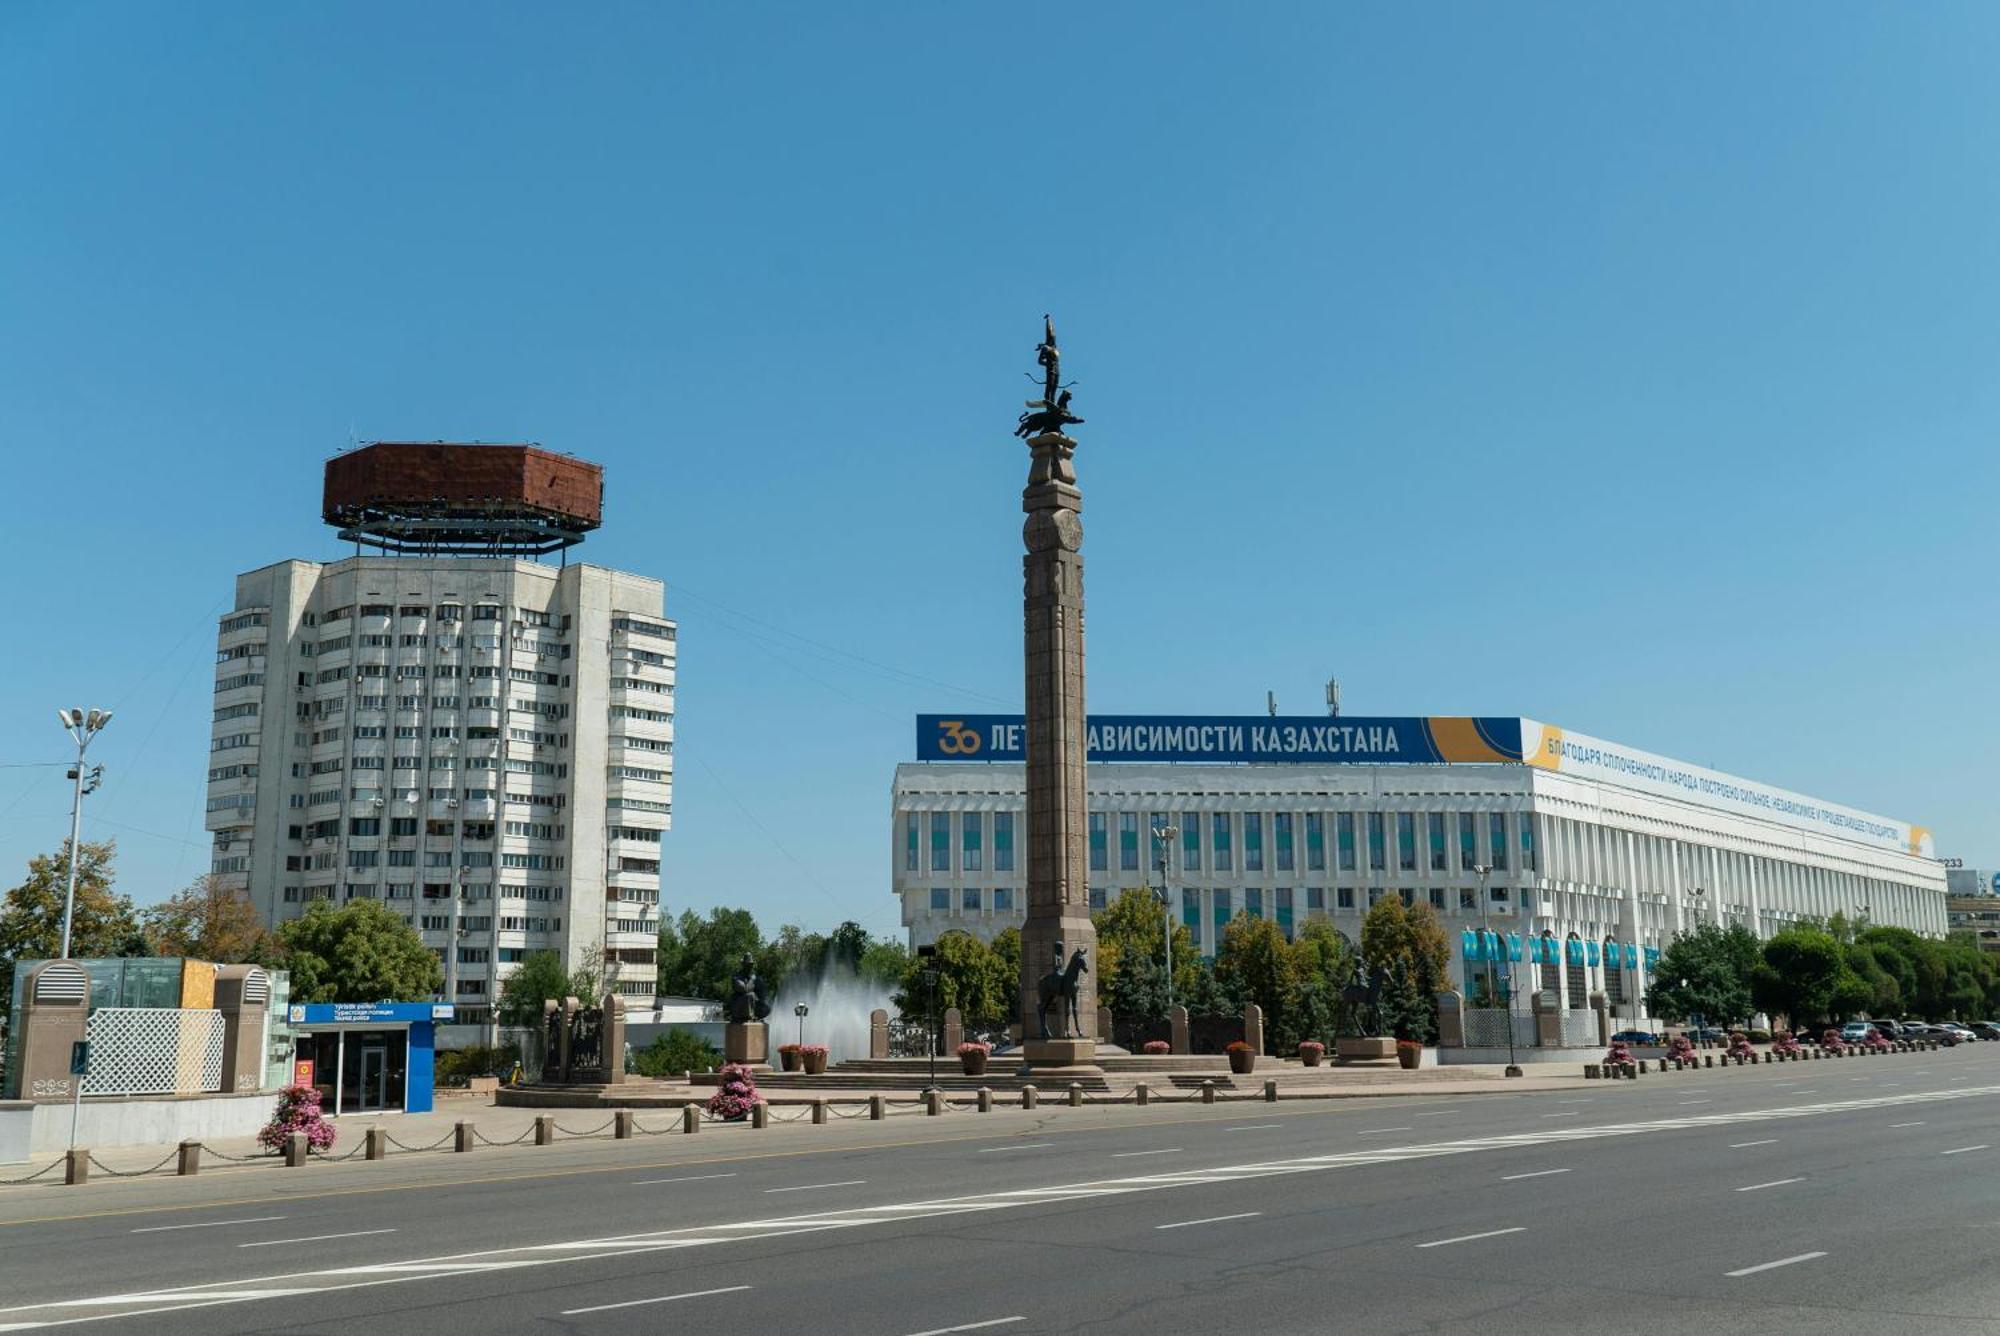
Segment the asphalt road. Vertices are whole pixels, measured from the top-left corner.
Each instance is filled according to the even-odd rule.
[[[606,1336],[680,1328],[896,1336],[963,1330],[1006,1332],[1208,1330],[1535,1333],[2000,1333],[2000,1043],[1937,1053],[1660,1076],[1541,1095],[1043,1111],[850,1125],[776,1143],[726,1135],[578,1147],[567,1162],[470,1156],[14,1195],[0,1200],[0,1333],[73,1323],[156,1333],[561,1331]]]

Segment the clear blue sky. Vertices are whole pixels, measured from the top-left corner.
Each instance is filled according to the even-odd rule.
[[[203,808],[214,624],[239,569],[341,551],[316,516],[320,462],[356,437],[534,440],[606,465],[609,515],[586,558],[664,577],[682,637],[676,828],[665,846],[667,908],[745,903],[766,922],[897,924],[889,883],[889,786],[920,709],[1018,708],[1021,445],[1009,438],[1043,311],[1055,311],[1083,416],[1092,706],[1121,713],[1316,710],[1321,681],[1337,672],[1351,713],[1519,713],[1936,828],[1940,853],[2000,862],[1994,818],[1996,605],[1992,536],[2000,394],[2000,13],[1988,6],[1727,6],[1677,12],[1594,6],[760,5],[113,6],[22,0],[0,14],[0,372],[9,669],[0,683],[0,763],[61,760],[58,704],[117,706],[87,833],[119,837],[124,889],[154,901],[206,868]],[[0,869],[61,840],[68,800],[59,770],[0,769]]]

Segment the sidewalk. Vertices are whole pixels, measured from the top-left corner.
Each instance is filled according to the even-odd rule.
[[[312,1161],[361,1158],[367,1129],[379,1126],[387,1134],[389,1157],[429,1151],[450,1153],[459,1122],[473,1124],[477,1148],[531,1146],[537,1117],[554,1116],[557,1146],[577,1140],[613,1140],[619,1107],[631,1112],[635,1137],[683,1136],[680,1105],[705,1103],[713,1089],[666,1082],[631,1081],[615,1096],[600,1096],[595,1089],[575,1092],[579,1103],[556,1107],[501,1106],[493,1097],[438,1092],[437,1109],[428,1113],[347,1114],[330,1120],[338,1136],[331,1154]],[[1236,1088],[1216,1088],[1216,1104],[1265,1103],[1264,1078],[1278,1080],[1278,1102],[1541,1093],[1580,1086],[1581,1074],[1564,1072],[1505,1080],[1499,1067],[1431,1068],[1409,1073],[1394,1069],[1325,1069],[1326,1080],[1303,1080],[1318,1073],[1292,1066],[1239,1078]],[[868,1099],[881,1093],[886,1118],[925,1117],[922,1097],[907,1091],[881,1092],[864,1088],[827,1088],[810,1092],[774,1091],[767,1098],[772,1129],[789,1123],[808,1124],[815,1100],[826,1100],[828,1122],[868,1121]],[[95,1176],[174,1175],[179,1147],[162,1145],[89,1146]],[[251,1136],[204,1139],[201,1174],[280,1163]],[[34,1185],[63,1184],[62,1154],[43,1154],[0,1170],[0,1189],[35,1175]],[[1152,1087],[1149,1092],[1152,1107],[1201,1108],[1200,1089]],[[1085,1109],[1136,1105],[1135,1081],[1123,1081],[1108,1092],[1086,1096]],[[943,1117],[973,1110],[976,1098],[972,1092],[950,1091],[946,1093]],[[1069,1108],[1064,1090],[1041,1090],[1038,1109]],[[1018,1092],[994,1090],[995,1111],[1020,1110]],[[703,1129],[738,1130],[721,1128],[704,1116]]]

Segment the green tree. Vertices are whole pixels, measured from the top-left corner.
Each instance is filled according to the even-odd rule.
[[[863,980],[893,989],[899,987],[908,970],[912,955],[906,943],[899,938],[871,939],[860,955],[859,972]]]
[[[1136,1023],[1163,1020],[1168,1005],[1166,983],[1166,910],[1149,889],[1127,889],[1092,917],[1099,943],[1094,963],[1098,996],[1119,1017]],[[1184,995],[1193,983],[1197,953],[1184,924],[1173,925],[1174,982],[1176,994]]]
[[[1762,956],[1754,937],[1750,938],[1753,954],[1746,963],[1736,933],[1749,934],[1737,924],[1725,929],[1708,922],[1676,935],[1661,952],[1646,993],[1646,1008],[1657,1017],[1683,1022],[1696,1017],[1721,1026],[1747,1021],[1754,1007],[1749,980]]]
[[[768,992],[773,995],[785,977],[786,961],[778,943],[765,943],[754,917],[748,910],[716,907],[704,918],[689,910],[672,923],[663,921],[659,937],[657,986],[660,993],[723,1002],[730,996],[730,984],[744,955],[749,955]]]
[[[143,931],[151,954],[230,964],[243,963],[270,965],[277,960],[278,946],[249,897],[222,885],[215,877],[203,875],[177,894],[142,911]]]
[[[1381,1026],[1397,1039],[1429,1043],[1435,1040],[1435,1001],[1421,987],[1418,981],[1419,971],[1408,956],[1394,956],[1387,964],[1378,1004]]]
[[[1020,1013],[1022,937],[1019,927],[1011,926],[997,933],[991,945],[998,962],[998,972],[1003,981],[1003,991],[1005,995],[1005,1023],[1012,1023]]]
[[[1397,895],[1384,895],[1364,915],[1361,933],[1362,955],[1370,968],[1386,968],[1397,957],[1409,962],[1417,989],[1429,997],[1449,985],[1449,948],[1444,929],[1434,909],[1425,901],[1406,908]]]
[[[1273,1052],[1286,1053],[1295,1047],[1301,1034],[1300,991],[1302,981],[1299,958],[1274,921],[1245,915],[1234,918],[1225,927],[1217,951],[1215,971],[1218,984],[1262,1008],[1267,1045]]]
[[[1348,1029],[1351,1021],[1350,1009],[1341,994],[1353,980],[1359,956],[1350,942],[1323,919],[1312,919],[1301,930],[1293,947],[1299,970],[1299,1037],[1330,1044]]]
[[[553,950],[536,950],[526,954],[514,973],[503,982],[496,1009],[497,1017],[505,1026],[538,1027],[543,1017],[545,1001],[553,999],[559,1003],[573,996],[588,1005],[602,997],[602,973],[593,960],[586,959],[573,971],[568,969],[562,956]]]
[[[7,891],[0,905],[0,1007],[10,999],[14,963],[18,960],[52,958],[60,956],[69,849],[67,840],[56,853],[32,856],[24,882]],[[72,922],[71,956],[96,957],[147,954],[131,899],[114,891],[115,841],[82,842]]]
[[[335,910],[329,902],[315,900],[303,916],[281,925],[278,936],[291,977],[291,997],[294,1002],[424,1001],[436,995],[444,974],[439,959],[402,917],[374,900],[354,900]]]
[[[1003,1025],[1013,1019],[1014,980],[1006,976],[1006,962],[994,949],[963,930],[944,932],[936,941],[936,954],[928,959],[913,956],[894,1002],[906,1019],[934,1020],[949,1008],[958,1007],[965,1024],[983,1027]],[[939,977],[934,995],[923,977],[925,964],[934,962]]]
[[[1796,1028],[1839,1017],[1858,994],[1865,995],[1865,986],[1847,966],[1839,940],[1821,928],[1794,925],[1778,933],[1764,945],[1764,963],[1756,970],[1751,981],[1754,1004],[1774,1019],[1783,1014]]]

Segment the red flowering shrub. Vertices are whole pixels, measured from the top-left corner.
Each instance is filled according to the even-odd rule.
[[[960,1044],[956,1052],[961,1059],[976,1056],[985,1056],[990,1054],[991,1048],[989,1044],[979,1041],[968,1041]]]
[[[1634,1060],[1628,1047],[1623,1041],[1612,1042],[1604,1059],[1604,1065],[1613,1066],[1622,1066],[1632,1064]]]
[[[744,1066],[732,1064],[722,1068],[720,1085],[705,1107],[711,1115],[730,1121],[738,1121],[748,1117],[752,1107],[765,1101],[756,1088],[750,1071]]]
[[[292,1132],[304,1132],[309,1150],[324,1151],[331,1149],[336,1139],[336,1129],[322,1118],[320,1093],[312,1086],[292,1085],[281,1090],[273,1119],[256,1135],[259,1143],[272,1152],[281,1151]]]
[[[1148,1055],[1168,1055],[1171,1051],[1171,1046],[1167,1041],[1157,1040],[1145,1041],[1142,1047],[1142,1052]]]

